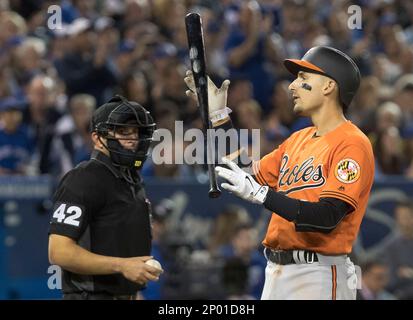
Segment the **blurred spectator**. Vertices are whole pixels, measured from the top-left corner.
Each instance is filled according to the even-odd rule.
[[[265,136],[261,138],[261,156],[268,154],[278,146],[288,137],[290,133],[289,129],[282,125],[279,118],[275,112],[271,112],[266,118],[264,125],[265,130],[262,130]]]
[[[153,65],[151,69],[150,78],[151,83],[154,85],[152,93],[154,99],[157,100],[161,99],[163,94],[165,77],[166,74],[172,72],[171,68],[176,68],[178,63],[177,54],[177,49],[175,45],[169,42],[165,42],[156,45],[152,53],[151,59],[153,63]],[[183,81],[181,78],[179,82]]]
[[[134,61],[134,57],[135,43],[131,41],[125,41],[120,44],[120,45],[114,61],[114,66],[120,80],[121,81],[130,71],[133,66]]]
[[[38,75],[33,78],[28,85],[26,93],[29,105],[24,118],[25,123],[33,129],[36,139],[36,143],[39,169],[41,173],[48,173],[51,169],[52,165],[50,161],[50,154],[52,141],[55,133],[55,125],[57,121],[61,116],[64,111],[58,103],[58,84],[50,77],[42,75]]]
[[[0,175],[9,174],[23,174],[34,173],[29,171],[31,162],[31,156],[35,146],[33,134],[26,125],[22,123],[22,111],[25,105],[25,101],[20,101],[13,97],[0,99]]]
[[[351,29],[347,26],[348,20],[348,16],[346,11],[348,4],[344,1],[340,3],[336,2],[336,3],[332,5],[332,10],[329,15],[327,19],[327,28],[329,37],[328,42],[323,45],[330,45],[340,50],[346,51],[350,48],[351,40]],[[310,47],[314,45],[313,43]]]
[[[48,46],[48,58],[54,67],[56,62],[56,61],[60,61],[72,47],[69,36],[69,25],[62,25],[62,28],[60,29],[53,30],[50,36]]]
[[[224,245],[228,245],[235,232],[239,225],[242,225],[250,222],[250,218],[248,212],[244,208],[236,206],[231,205],[226,207],[223,211],[218,214],[215,220],[211,229],[212,232],[209,241],[208,248],[212,256],[216,256],[219,252],[219,248]]]
[[[250,130],[255,128],[260,128],[261,124],[262,109],[261,108],[257,101],[250,99],[252,100],[245,101],[240,104],[236,111],[237,123],[238,128],[243,129],[248,129]]]
[[[350,117],[351,117],[351,121],[361,128],[367,135],[373,132],[375,128],[375,113],[378,106],[380,97],[379,94],[381,84],[379,78],[372,76],[369,76],[362,78],[358,92],[355,97],[354,101],[352,105]]]
[[[183,150],[183,140],[173,138],[170,131],[167,135],[170,139],[171,144],[164,140],[160,141],[156,136],[156,132],[154,135],[154,140],[159,141],[154,147],[150,158],[144,166],[141,172],[144,177],[153,177],[173,179],[178,181],[187,179],[194,178],[193,172],[186,163],[185,165],[183,153],[179,152],[176,152],[176,149]]]
[[[4,11],[0,13],[0,69],[10,66],[12,63],[12,57],[16,50],[17,46],[21,43],[27,28],[25,21],[18,13],[11,11]]]
[[[64,22],[69,23],[73,22],[77,18],[81,17],[91,19],[95,18],[97,14],[95,10],[96,0],[74,0],[70,1],[64,0],[62,2],[62,13]]]
[[[26,38],[22,43],[17,49],[15,56],[14,67],[15,78],[19,86],[23,86],[27,85],[30,80],[35,76],[41,74],[46,68],[46,64],[44,59],[46,52],[46,45],[41,39],[35,38]]]
[[[183,80],[185,73],[185,69],[183,65],[170,62],[166,65],[161,78],[159,79],[160,93],[159,98],[162,100],[169,100],[175,103],[179,106],[183,106],[187,103],[188,99],[185,93],[186,89],[185,84]]]
[[[228,258],[223,267],[222,274],[222,282],[224,289],[225,295],[225,299],[230,300],[251,300],[256,299],[247,293],[248,289],[248,279],[249,273],[247,264],[240,258],[238,257]]]
[[[126,74],[122,83],[121,84],[121,90],[123,94],[128,100],[137,102],[142,105],[145,105],[147,110],[154,114],[153,109],[153,103],[151,97],[151,85],[149,81],[144,73],[140,71],[131,72]]]
[[[391,175],[399,175],[403,174],[406,168],[407,164],[407,160],[404,153],[402,140],[400,136],[399,129],[396,127],[390,127],[385,129],[378,134],[377,139],[374,144],[374,153],[376,157],[376,166],[375,175],[378,177],[384,174]]]
[[[408,163],[404,151],[403,140],[400,133],[402,126],[402,113],[399,106],[397,104],[388,101],[380,105],[376,111],[375,121],[376,120],[374,131],[370,135],[373,142],[373,146],[377,164],[375,173],[377,177],[388,174],[403,174]]]
[[[406,170],[405,175],[407,178],[413,179],[413,125],[410,126],[404,130],[404,136],[406,143],[406,156],[408,160],[408,166]]]
[[[403,118],[406,123],[404,125],[413,125],[413,73],[410,73],[403,76],[398,79],[394,86],[395,90],[394,98],[394,102],[399,106],[403,115]]]
[[[236,77],[231,79],[230,89],[228,93],[228,106],[235,112],[241,103],[249,100],[253,99],[253,89],[252,85],[250,81],[244,77]]]
[[[271,134],[267,135],[268,131],[266,131],[266,128],[262,128],[262,110],[259,104],[255,100],[251,99],[252,100],[245,101],[241,103],[236,110],[236,118],[234,117],[236,124],[239,129],[248,129],[248,141],[245,141],[245,132],[239,135],[240,139],[240,143],[242,147],[248,147],[247,154],[249,158],[253,158],[258,161],[260,157],[257,155],[253,155],[253,150],[252,150],[254,142],[253,139],[256,135],[257,131],[256,132],[257,128],[261,128],[265,130],[259,130],[258,133],[259,133],[260,151],[261,156],[265,155],[267,150],[273,150],[274,146],[269,145],[270,143],[266,140],[274,138]],[[276,126],[271,128],[270,130],[277,130]],[[254,135],[252,130],[254,130],[255,128]]]
[[[70,48],[63,58],[56,61],[55,64],[59,77],[62,78],[66,86],[68,96],[70,97],[77,93],[87,93],[94,96],[98,105],[103,104],[112,93],[112,87],[118,82],[114,72],[109,66],[108,62],[109,54],[111,49],[109,39],[105,37],[98,37],[91,31],[92,25],[89,19],[82,18],[77,18],[69,27],[69,34]]]
[[[228,70],[225,58],[224,48],[224,44],[225,38],[227,34],[227,30],[226,26],[220,23],[219,18],[215,15],[213,11],[205,9],[202,13],[202,17],[206,27],[204,28],[205,36],[205,46],[207,49],[205,53],[206,55],[206,60],[208,64],[208,72],[212,79],[216,77],[221,79],[228,78]],[[185,52],[186,55],[186,49]]]
[[[183,0],[153,0],[153,17],[156,23],[160,28],[161,33],[168,39],[171,40],[173,34],[177,29],[180,25],[184,23],[184,18],[186,13],[186,9],[185,4]]]
[[[286,52],[285,55],[289,57],[299,57],[310,48],[303,48],[303,37],[312,15],[311,9],[307,2],[303,1],[282,1],[281,20],[281,24],[279,29]],[[323,5],[329,6],[325,2]]]
[[[168,275],[167,273],[168,267],[164,257],[165,253],[163,251],[165,247],[164,239],[166,232],[166,221],[168,218],[169,211],[170,209],[161,203],[153,207],[151,224],[152,228],[152,244],[151,255],[155,260],[159,261],[164,271],[163,277],[160,277],[159,281],[153,282],[153,281],[148,283],[146,289],[142,291],[143,299],[152,300],[158,300],[162,299],[162,290],[164,285],[165,279]]]
[[[262,253],[258,251],[259,245],[256,232],[251,224],[241,224],[236,227],[229,243],[225,244],[218,248],[218,255],[226,260],[236,257],[241,259],[244,262],[248,269],[248,279],[246,288],[246,292],[256,299],[260,299],[265,277],[264,273],[267,262]]]
[[[159,76],[165,71],[166,67],[174,62],[178,61],[177,57],[178,51],[177,53],[177,48],[175,44],[167,41],[157,43],[153,51],[153,55],[152,57],[154,66]]]
[[[28,15],[26,19],[27,23],[27,35],[30,37],[36,37],[41,39],[46,40],[48,31],[45,26],[48,16],[44,14],[44,10],[48,8],[48,5],[42,1],[43,2],[32,1],[37,2],[34,7],[32,11],[28,13]]]
[[[357,291],[357,300],[394,300],[397,298],[395,296],[385,290],[386,286],[388,285],[389,279],[389,270],[388,266],[384,264],[377,261],[372,261],[365,264],[362,268],[362,289]]]
[[[396,103],[390,102],[386,102],[378,106],[376,113],[376,124],[375,131],[380,132],[385,130],[391,127],[395,127],[400,129],[402,125],[402,117],[403,115],[400,108]]]
[[[395,220],[396,218],[397,232],[396,237],[385,247],[381,253],[381,256],[389,267],[390,269],[390,282],[387,289],[392,292],[398,299],[413,299],[413,203],[411,200],[407,200],[397,203],[394,212]]]
[[[150,1],[146,0],[125,0],[125,8],[123,20],[124,25],[131,25],[138,24],[149,20],[151,16],[151,10]]]
[[[30,0],[22,1],[11,1],[7,0],[9,1],[2,1],[9,4],[9,9],[19,13],[25,20],[29,20],[32,15],[40,9],[41,9],[42,3],[43,1]]]
[[[172,31],[170,35],[172,42],[175,46],[177,51],[176,55],[180,62],[187,61],[189,64],[188,55],[188,47],[186,30],[185,21],[183,17],[181,21],[177,21],[177,23],[174,27],[173,33]],[[203,20],[203,26],[206,26],[208,22],[207,20]],[[204,41],[206,41],[206,36],[204,32]],[[205,14],[204,13],[202,14],[204,19],[206,18]],[[205,56],[208,56],[207,52],[205,52]]]
[[[69,102],[69,107],[70,113],[60,118],[56,125],[55,135],[51,153],[56,159],[57,166],[58,174],[62,175],[64,174],[81,162],[89,159],[93,148],[90,131],[90,123],[93,113],[96,108],[96,101],[94,97],[86,94],[77,94],[72,97]]]
[[[175,136],[175,126],[176,122],[175,121],[181,117],[180,112],[180,106],[173,102],[170,101],[160,100],[155,107],[156,110],[154,114],[158,129],[159,128],[166,129]]]
[[[286,81],[281,81],[276,83],[276,84],[273,88],[271,99],[271,106],[272,108],[270,112],[274,114],[285,127],[290,128],[293,124],[296,119],[296,117],[293,111],[293,104],[290,92],[288,88],[290,82]]]
[[[0,27],[2,31],[0,34],[0,47],[3,50],[8,48],[12,44],[16,43],[15,41],[19,38],[23,37],[27,31],[27,26],[25,21],[21,15],[16,12],[12,11],[4,11],[0,13]]]
[[[266,53],[271,50],[272,42],[268,40],[271,33],[272,22],[266,17],[262,17],[258,3],[255,1],[246,1],[241,3],[239,10],[238,24],[231,28],[225,45],[230,73],[230,78],[239,76],[243,76],[250,80],[253,87],[254,97],[266,111],[269,107],[269,100],[274,79],[274,75],[270,73],[266,65],[267,61]]]
[[[93,30],[96,36],[96,40],[98,44],[103,43],[107,45],[108,49],[108,56],[112,56],[112,55],[116,54],[120,41],[120,31],[116,28],[115,24],[115,20],[109,17],[103,16],[94,20],[93,25]]]
[[[14,93],[16,93],[12,77],[11,78],[10,74],[6,68],[0,68],[0,98],[9,97],[7,96],[14,95]]]

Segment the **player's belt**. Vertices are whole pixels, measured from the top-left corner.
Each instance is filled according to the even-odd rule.
[[[276,264],[282,265],[295,264],[310,264],[314,262],[318,262],[318,257],[316,253],[311,251],[303,250],[275,250],[268,248],[264,248],[264,254],[267,259],[268,260]]]

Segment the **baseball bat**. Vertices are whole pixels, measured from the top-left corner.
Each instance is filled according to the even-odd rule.
[[[200,108],[204,128],[207,139],[206,143],[207,149],[207,162],[210,188],[209,193],[209,198],[216,198],[220,196],[221,192],[218,186],[215,171],[215,162],[210,160],[210,155],[212,155],[212,148],[211,144],[212,140],[211,133],[212,126],[209,120],[208,95],[208,85],[207,81],[204,42],[202,25],[202,21],[200,15],[196,13],[190,13],[186,15],[185,20],[191,66],[195,84],[198,102]]]

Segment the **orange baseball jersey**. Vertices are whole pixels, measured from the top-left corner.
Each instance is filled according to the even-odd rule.
[[[321,137],[315,136],[316,128],[312,127],[301,130],[292,135],[275,150],[253,164],[254,174],[259,183],[269,186],[275,190],[283,193],[289,197],[305,201],[317,202],[320,198],[329,197],[340,199],[350,204],[355,210],[345,216],[332,232],[327,234],[316,232],[296,232],[294,223],[290,222],[276,214],[273,214],[263,244],[267,247],[284,250],[295,249],[303,249],[310,250],[327,255],[337,255],[350,253],[367,206],[368,200],[374,177],[374,157],[370,141],[351,121],[346,121],[334,130]]]

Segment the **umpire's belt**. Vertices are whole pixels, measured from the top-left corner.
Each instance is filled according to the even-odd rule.
[[[310,264],[314,262],[318,262],[318,258],[316,253],[311,251],[303,250],[276,250],[268,248],[264,248],[264,255],[268,261],[270,261],[276,264],[282,265],[295,264]]]

